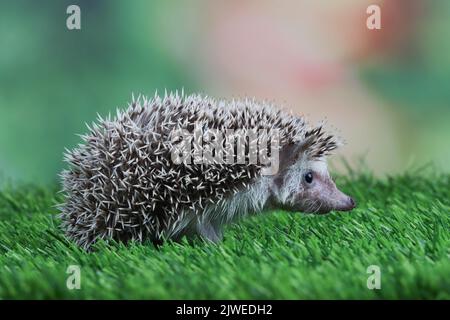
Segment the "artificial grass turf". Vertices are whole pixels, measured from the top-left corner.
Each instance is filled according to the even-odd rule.
[[[55,190],[27,186],[6,189],[0,192],[0,299],[42,298],[159,299],[254,299],[395,299],[399,298],[450,299],[450,175],[439,175],[428,171],[424,174],[412,173],[378,180],[369,174],[353,174],[349,177],[338,177],[337,182],[342,190],[355,197],[359,205],[353,212],[317,216],[283,212],[273,212],[248,218],[226,230],[224,243],[214,245],[200,241],[165,244],[158,249],[150,244],[97,244],[95,252],[87,253],[66,240],[58,226],[57,212],[53,205],[60,199]],[[69,290],[66,285],[68,265],[79,265],[81,272],[81,290]],[[381,269],[381,290],[367,289],[367,267],[375,264]]]

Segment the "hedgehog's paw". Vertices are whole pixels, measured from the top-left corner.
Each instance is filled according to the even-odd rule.
[[[198,232],[200,236],[204,239],[213,243],[218,243],[222,241],[223,237],[222,232],[218,230],[209,222],[205,222],[203,223],[199,223],[197,227]]]

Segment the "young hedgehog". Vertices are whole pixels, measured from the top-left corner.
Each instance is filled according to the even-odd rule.
[[[118,111],[115,118],[98,119],[98,123],[91,126],[87,135],[82,136],[84,143],[73,150],[66,150],[65,159],[70,168],[61,173],[65,201],[60,206],[62,226],[68,237],[86,249],[99,239],[150,241],[160,243],[165,239],[179,240],[183,236],[191,237],[197,235],[213,242],[218,242],[222,239],[224,226],[246,215],[259,213],[266,209],[282,208],[289,211],[311,213],[327,213],[332,210],[347,211],[355,207],[354,200],[337,189],[327,170],[325,157],[338,146],[337,140],[331,135],[325,133],[321,126],[313,128],[308,127],[304,119],[277,109],[270,104],[248,99],[228,101],[217,100],[199,95],[187,95],[175,93],[161,98],[157,95],[152,99],[142,98],[134,99],[126,111]],[[278,139],[268,143],[272,146],[270,155],[279,154],[278,170],[271,175],[262,174],[267,165],[253,161],[246,155],[243,160],[226,163],[218,161],[202,162],[174,161],[173,153],[179,142],[172,134],[178,130],[191,133],[199,129],[204,135],[209,129],[223,132],[232,129],[236,137],[249,136],[254,132],[278,133]],[[251,144],[250,140],[243,139],[244,151],[249,152]],[[237,159],[237,148],[233,147],[227,153],[234,152],[233,160]]]

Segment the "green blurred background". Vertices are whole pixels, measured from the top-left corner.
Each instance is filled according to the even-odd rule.
[[[131,92],[151,95],[155,92],[183,88],[187,93],[199,91],[221,97],[248,95],[280,101],[301,114],[304,109],[311,118],[326,116],[329,122],[339,128],[348,143],[341,154],[350,159],[365,155],[370,166],[381,174],[401,171],[411,165],[432,162],[440,169],[449,171],[450,164],[450,2],[445,0],[424,1],[365,1],[347,0],[331,5],[325,1],[280,1],[247,1],[141,1],[14,1],[0,1],[0,173],[4,178],[40,184],[52,183],[63,166],[62,157],[64,147],[71,148],[81,141],[76,134],[86,132],[85,123],[94,121],[97,113],[104,115],[118,107],[124,107],[131,97]],[[367,31],[365,7],[372,3],[378,3],[382,9],[382,31]],[[66,25],[66,7],[76,3],[81,9],[81,30],[67,30]]]

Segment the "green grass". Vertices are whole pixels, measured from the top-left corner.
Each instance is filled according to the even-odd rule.
[[[64,239],[60,230],[53,206],[59,197],[54,190],[31,187],[5,188],[0,194],[0,298],[8,299],[33,298],[87,298],[204,299],[210,298],[225,299],[243,298],[306,299],[314,298],[325,299],[392,299],[401,298],[450,299],[450,175],[439,175],[428,172],[424,174],[412,173],[380,180],[368,174],[351,175],[347,178],[340,177],[336,183],[357,199],[359,207],[351,213],[334,213],[324,216],[308,216],[283,212],[274,212],[246,219],[242,223],[228,227],[223,244],[213,245],[198,241],[192,243],[167,243],[158,250],[150,244],[112,245],[98,244],[94,253],[86,253]],[[69,265],[79,265],[81,269],[81,290],[68,290],[66,286],[66,270]],[[365,271],[369,265],[378,265],[381,269],[381,290],[368,290],[366,284],[368,275]]]

